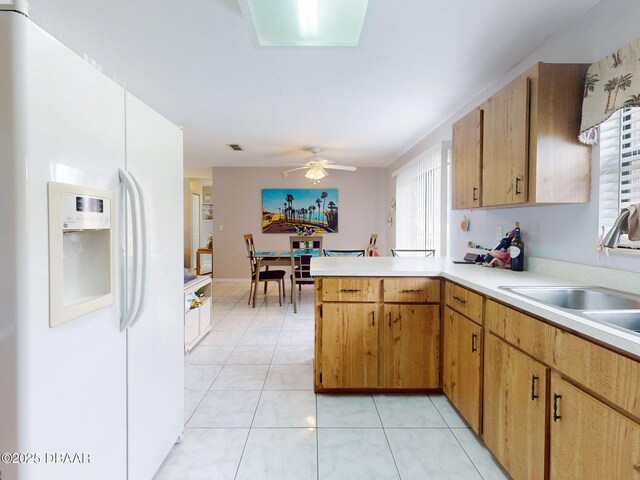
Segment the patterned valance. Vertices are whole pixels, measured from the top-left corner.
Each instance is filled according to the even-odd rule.
[[[597,132],[593,129],[607,119],[616,111],[622,108],[640,106],[640,38],[627,46],[591,65],[585,78],[580,139],[583,143],[593,144],[597,142]]]

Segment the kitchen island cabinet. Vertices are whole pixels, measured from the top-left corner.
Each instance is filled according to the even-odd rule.
[[[359,278],[330,278],[315,279],[316,301],[316,337],[314,371],[316,392],[331,391],[386,391],[390,390],[419,391],[439,389],[440,383],[440,281],[435,279]]]

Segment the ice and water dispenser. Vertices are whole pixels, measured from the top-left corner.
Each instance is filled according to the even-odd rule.
[[[115,238],[113,213],[114,195],[110,191],[93,188],[54,182],[49,182],[49,254],[50,298],[50,326],[54,327],[114,303],[115,274],[114,243]]]

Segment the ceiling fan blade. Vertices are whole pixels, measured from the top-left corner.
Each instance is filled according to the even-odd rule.
[[[306,169],[309,167],[303,166],[300,167],[288,170],[281,172],[281,174],[284,178],[285,177],[291,172],[304,169]]]
[[[335,165],[325,165],[324,168],[329,169],[333,169],[349,171],[356,171],[356,167],[351,166]]]
[[[319,159],[315,162],[319,165],[324,167],[335,163],[334,161],[322,158],[323,159]]]
[[[281,164],[281,166],[289,166],[302,167],[306,167],[306,164],[297,163],[295,164]]]

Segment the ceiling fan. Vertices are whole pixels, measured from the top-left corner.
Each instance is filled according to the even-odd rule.
[[[307,169],[305,177],[315,181],[316,182],[330,174],[325,170],[330,169],[350,171],[356,171],[356,167],[350,166],[337,165],[332,161],[320,156],[321,148],[317,147],[312,147],[307,150],[314,154],[312,157],[307,158],[305,164],[285,164],[285,166],[293,166],[298,167],[282,172],[282,176],[286,178],[290,172]]]

